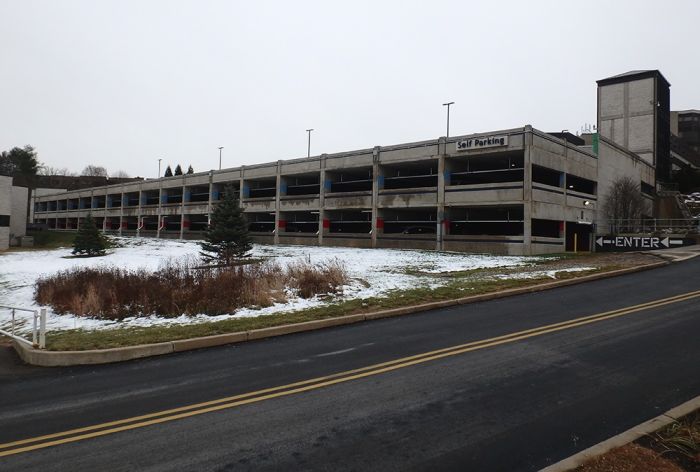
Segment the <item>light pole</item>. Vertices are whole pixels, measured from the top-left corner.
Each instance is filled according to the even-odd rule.
[[[310,150],[311,132],[315,129],[307,129],[306,131],[308,134],[308,140],[307,153],[307,157],[310,157]]]
[[[453,102],[443,103],[443,106],[447,106],[447,132],[446,137],[449,137],[449,128],[450,110],[450,106],[456,102],[451,101]]]
[[[218,147],[219,151],[219,170],[221,170],[222,164],[222,151],[223,147]]]
[[[158,161],[158,173],[157,177],[160,178],[161,176],[161,164],[162,158],[159,158]]]

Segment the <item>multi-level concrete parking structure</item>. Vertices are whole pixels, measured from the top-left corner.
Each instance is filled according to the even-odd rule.
[[[208,172],[100,187],[35,198],[35,222],[60,230],[75,230],[90,212],[105,231],[119,234],[176,238],[199,238],[207,225],[209,215],[228,185],[237,191],[255,240],[263,243],[431,249],[516,254],[551,253],[572,249],[575,239],[579,249],[588,249],[598,209],[599,175],[603,172],[609,179],[618,174],[632,175],[653,187],[655,169],[639,157],[602,137],[597,149],[579,146],[527,126],[520,128],[353,151]]]
[[[669,84],[658,71],[634,71],[598,81],[598,128],[601,133],[580,138],[567,133],[546,133],[526,127],[310,157],[174,177],[140,181],[35,197],[34,221],[59,230],[75,230],[90,212],[104,231],[122,234],[174,238],[199,238],[209,223],[209,215],[228,186],[238,193],[255,239],[262,243],[434,249],[509,254],[537,254],[589,248],[597,226],[607,224],[601,203],[620,176],[637,182],[648,207],[643,217],[651,216],[657,180],[669,172]]]

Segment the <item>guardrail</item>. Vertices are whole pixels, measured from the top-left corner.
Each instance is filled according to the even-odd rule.
[[[699,228],[700,220],[692,219],[688,218],[684,219],[653,219],[612,219],[608,220],[608,225],[610,234],[641,233],[666,234],[676,234],[699,233]]]
[[[36,310],[26,309],[17,307],[0,305],[0,310],[7,310],[11,311],[11,327],[10,332],[0,329],[0,335],[4,335],[23,343],[30,345],[35,348],[44,349],[45,347],[46,319],[46,309]],[[32,313],[33,315],[32,341],[31,342],[23,337],[16,334],[16,312],[18,311]]]

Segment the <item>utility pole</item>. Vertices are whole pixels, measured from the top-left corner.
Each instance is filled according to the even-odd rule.
[[[221,170],[222,166],[222,151],[223,147],[218,147],[219,151],[219,170]]]
[[[447,106],[447,128],[446,137],[449,137],[449,132],[450,110],[450,106],[455,103],[453,100],[452,102],[444,103],[443,102],[443,106]]]
[[[161,164],[162,158],[159,158],[158,161],[158,173],[157,177],[160,178],[161,176]]]
[[[306,131],[308,134],[308,142],[307,153],[307,157],[310,157],[310,148],[311,136],[311,132],[315,129],[307,129]]]

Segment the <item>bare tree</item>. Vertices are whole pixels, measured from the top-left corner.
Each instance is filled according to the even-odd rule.
[[[89,165],[85,167],[81,173],[82,176],[91,176],[108,177],[107,169],[101,166]]]
[[[645,211],[646,207],[646,203],[640,189],[640,184],[628,176],[618,178],[613,181],[611,189],[604,202],[603,211],[610,222],[617,226],[617,230],[626,231],[634,231]]]
[[[78,174],[71,171],[65,167],[59,168],[46,165],[42,165],[39,169],[39,175],[48,176],[75,176]]]
[[[127,172],[122,170],[117,170],[119,171],[114,172],[111,177],[116,178],[129,178],[131,177]]]

